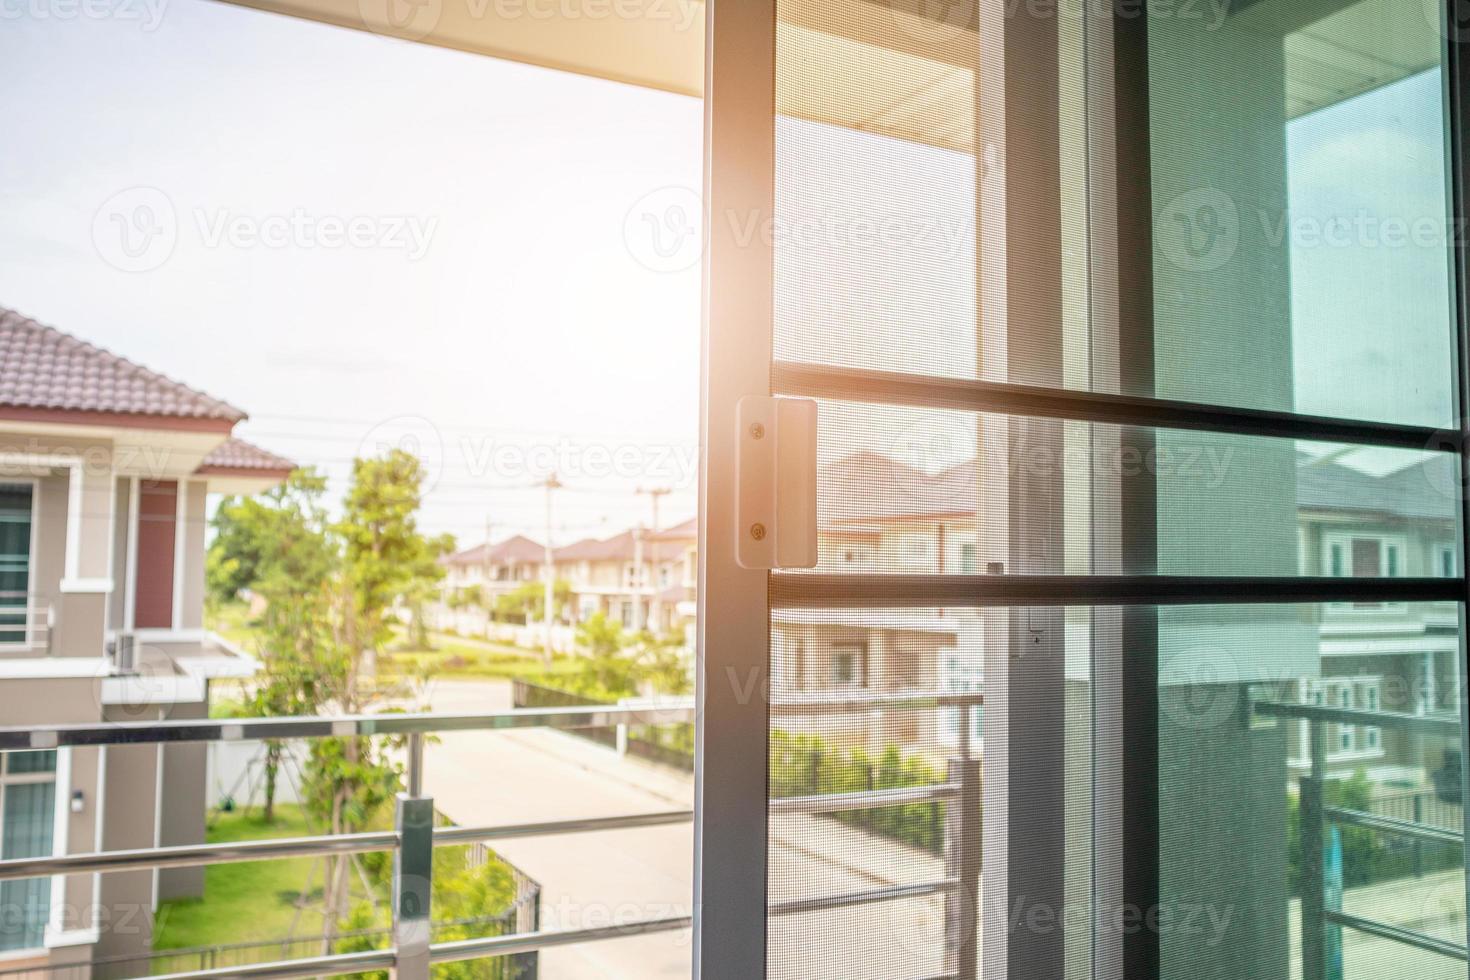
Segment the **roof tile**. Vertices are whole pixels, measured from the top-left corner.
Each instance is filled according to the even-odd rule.
[[[67,411],[133,414],[239,422],[245,417],[244,411],[119,356],[8,309],[0,308],[0,406]]]

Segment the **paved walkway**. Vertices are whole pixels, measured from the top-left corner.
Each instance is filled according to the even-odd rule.
[[[692,778],[628,758],[564,733],[540,729],[497,733],[447,733],[426,749],[425,786],[443,812],[459,823],[506,823],[634,813],[692,807]],[[542,926],[573,928],[689,912],[691,908],[693,847],[691,826],[662,827],[501,842],[495,849],[543,885]],[[942,973],[942,901],[928,898],[782,917],[771,922],[772,978],[879,980]],[[782,817],[772,822],[772,900],[865,890],[889,883],[917,881],[942,874],[939,860],[815,816]],[[545,980],[657,980],[690,977],[691,948],[688,932],[623,938],[542,952],[541,965]],[[429,693],[435,711],[483,711],[510,708],[508,683],[438,680]]]

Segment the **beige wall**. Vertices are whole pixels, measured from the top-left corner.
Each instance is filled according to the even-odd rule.
[[[180,485],[188,488],[184,504],[183,551],[183,567],[175,572],[182,576],[181,607],[176,616],[176,622],[181,629],[194,630],[203,628],[203,610],[205,590],[205,564],[207,520],[207,484],[201,481],[190,481]]]

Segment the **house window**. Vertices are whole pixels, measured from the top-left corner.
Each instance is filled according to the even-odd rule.
[[[1403,539],[1371,534],[1333,534],[1324,541],[1327,568],[1332,577],[1372,578],[1377,577],[1403,577],[1406,573]],[[1360,602],[1349,606],[1356,609],[1402,609],[1402,603]],[[1347,608],[1349,604],[1333,603],[1336,608]]]
[[[832,652],[830,678],[832,686],[841,687],[865,687],[867,682],[865,667],[865,648],[858,644],[835,645]]]
[[[1350,710],[1379,711],[1381,703],[1381,679],[1377,677],[1337,677],[1319,679],[1305,678],[1301,681],[1299,701],[1306,704],[1325,705]],[[1327,761],[1333,761],[1382,755],[1381,729],[1376,726],[1329,723],[1326,734]],[[1310,724],[1302,722],[1300,734],[1299,757],[1304,763],[1310,759]]]
[[[976,545],[972,543],[965,543],[960,546],[961,570],[961,574],[974,574],[977,570],[977,561],[976,563],[977,550]]]
[[[1453,544],[1441,544],[1436,549],[1436,555],[1435,574],[1440,577],[1453,578],[1456,574],[1456,551]]]
[[[30,484],[0,484],[0,645],[16,645],[29,643],[28,614],[31,601],[31,561],[34,490]]]
[[[56,751],[0,752],[0,860],[47,856],[52,854],[56,788],[55,783]],[[7,911],[0,919],[0,951],[41,948],[44,941],[44,929],[49,917],[50,877],[0,882],[0,907]]]

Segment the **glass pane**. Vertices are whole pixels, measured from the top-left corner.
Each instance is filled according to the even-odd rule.
[[[953,411],[823,402],[819,435],[819,572],[847,573],[975,574],[1000,571],[1084,574],[1119,570],[1122,516],[1106,502],[1118,498],[1125,481],[1140,474],[1153,475],[1158,512],[1158,572],[1184,575],[1437,576],[1458,542],[1458,462],[1452,455],[1412,450],[1366,448],[1269,438],[1159,430],[1151,432],[1152,448],[1144,452],[1122,444],[1120,427],[1102,424],[1039,421]],[[1007,500],[1025,502],[1025,533],[1013,539],[1008,529]],[[1045,492],[1060,500],[1054,508],[1036,505]]]
[[[1202,5],[1195,16],[1180,16],[1175,5],[1149,7],[1154,311],[1150,363],[1115,372],[1086,369],[1107,344],[1069,314],[1055,334],[1011,325],[1007,337],[980,336],[976,245],[977,177],[973,146],[975,42],[966,17],[974,5],[918,5],[930,18],[890,10],[881,32],[840,0],[779,4],[775,357],[841,367],[1002,380],[1256,408],[1430,425],[1446,424],[1455,416],[1455,357],[1440,36],[1424,4],[1372,0],[1304,8],[1293,0],[1266,0],[1239,11]],[[1069,75],[1075,20],[1063,18],[1061,238],[1066,290],[1086,292],[1084,150],[1077,135],[1081,85]]]
[[[1150,8],[1149,35],[1151,147],[1155,229],[1155,384],[1161,396],[1262,408],[1420,424],[1446,424],[1455,414],[1453,303],[1449,271],[1442,58],[1437,6],[1381,0],[1304,6],[1294,0],[1268,0],[1212,17],[1179,17]]]
[[[54,782],[30,784],[9,784],[0,789],[3,806],[0,811],[0,859],[37,857],[51,854],[55,792]],[[6,913],[0,921],[0,949],[34,948],[42,945],[45,925],[49,917],[49,877],[25,880],[0,882],[0,906]]]
[[[56,767],[56,750],[37,750],[5,753],[3,757],[7,773],[12,774],[54,772]]]
[[[959,897],[947,889],[914,896],[902,890],[930,886],[952,875],[951,866],[959,849],[980,847],[979,807],[967,811],[955,800],[923,797],[922,790],[961,779],[958,768],[979,757],[982,742],[980,706],[940,706],[931,699],[938,695],[978,695],[983,674],[983,617],[969,610],[936,609],[917,610],[775,610],[772,615],[772,698],[770,740],[770,977],[806,980],[813,977],[893,978],[942,975],[952,969],[959,939],[950,919]],[[897,805],[824,807],[822,797],[909,790],[922,794]],[[868,896],[869,902],[844,904],[854,896]],[[892,698],[918,698],[895,706]]]
[[[1179,927],[1161,930],[1165,977],[1225,976],[1282,977],[1302,975],[1302,929],[1319,899],[1324,907],[1462,945],[1465,933],[1463,820],[1459,775],[1462,677],[1458,608],[1408,603],[1368,624],[1331,606],[1164,607],[1157,610],[1160,695],[1161,905]],[[1464,962],[1330,924],[1324,930],[1328,950],[1340,949],[1343,978],[1462,977]],[[1449,842],[1425,842],[1407,832],[1380,832],[1354,823],[1361,816],[1405,821],[1407,829],[1436,828],[1457,835]],[[1351,722],[1305,719],[1304,712],[1321,705],[1356,711]],[[1314,889],[1308,849],[1314,840],[1323,848]],[[1315,732],[1325,749],[1315,767],[1311,745]],[[1306,792],[1313,779],[1324,785],[1321,795]]]

